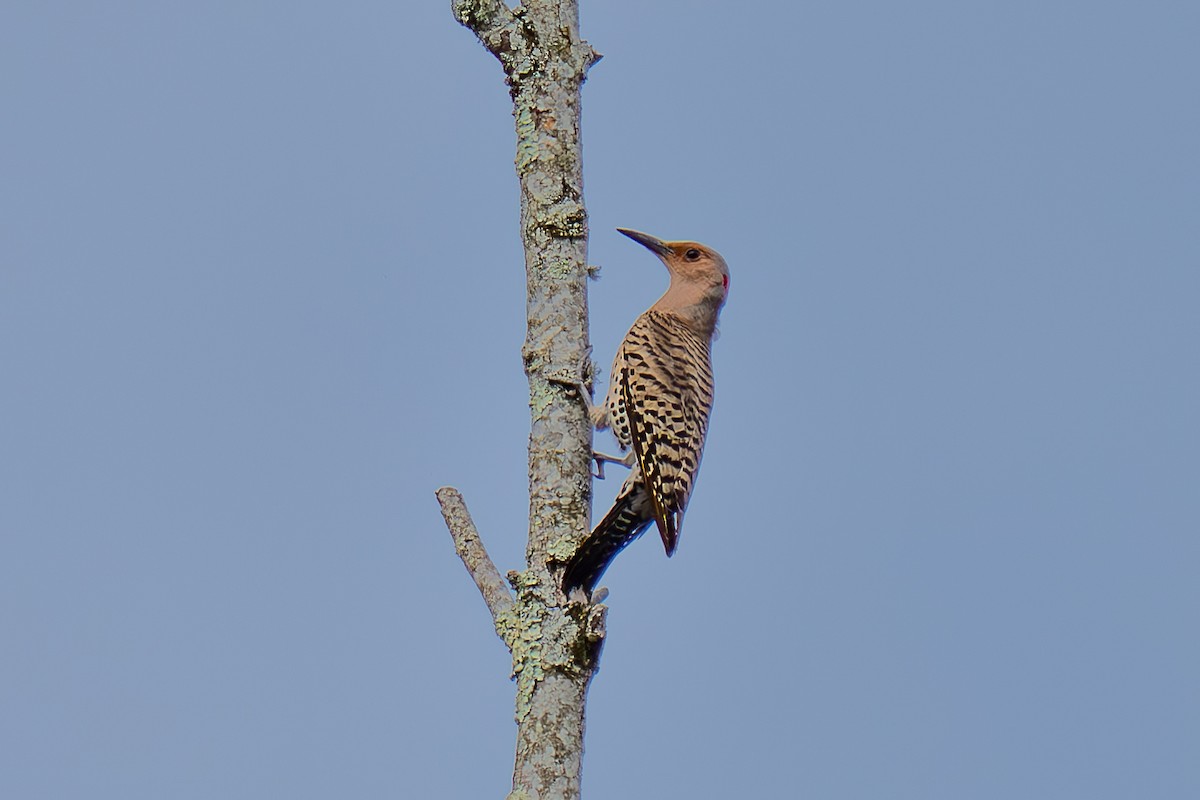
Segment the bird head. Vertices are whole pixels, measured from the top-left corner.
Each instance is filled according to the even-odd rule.
[[[645,233],[631,229],[617,228],[619,232],[642,245],[657,255],[670,273],[671,283],[666,293],[654,307],[695,316],[703,328],[715,326],[717,315],[727,296],[729,287],[729,270],[724,258],[710,247],[693,241],[664,241]]]

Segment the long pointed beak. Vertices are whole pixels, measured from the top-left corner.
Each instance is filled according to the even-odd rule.
[[[617,228],[617,231],[645,247],[661,257],[665,257],[673,251],[661,240],[653,236],[636,230],[621,228]]]

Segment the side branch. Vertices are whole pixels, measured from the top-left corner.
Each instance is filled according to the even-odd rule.
[[[514,600],[507,585],[486,551],[460,492],[455,488],[447,486],[438,489],[436,493],[444,519],[452,537],[456,551],[478,588],[495,621],[514,607]]]

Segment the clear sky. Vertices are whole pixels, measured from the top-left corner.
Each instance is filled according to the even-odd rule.
[[[634,544],[610,570],[610,637],[590,699],[585,781],[587,797],[937,798],[1200,798],[1200,46],[1200,5],[1186,2],[678,2],[582,0],[583,33],[604,56],[584,88],[586,185],[592,224],[592,341],[605,374],[617,340],[666,285],[662,267],[614,226],[706,242],[728,258],[733,282],[715,352],[717,399],[705,461],[677,556],[668,561],[653,535]],[[519,567],[524,550],[527,410],[520,356],[524,307],[509,101],[498,65],[450,15],[448,2],[4,2],[0,33],[0,797],[18,799],[503,797],[509,784],[514,731],[508,657],[443,528],[432,490],[459,485],[501,570]],[[617,491],[613,479],[597,487],[599,507]]]

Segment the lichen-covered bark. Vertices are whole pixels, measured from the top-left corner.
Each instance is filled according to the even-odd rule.
[[[520,185],[522,235],[525,252],[528,327],[523,356],[530,391],[531,432],[529,442],[530,514],[526,570],[508,574],[516,598],[511,607],[491,589],[495,582],[475,573],[469,556],[463,557],[493,613],[498,631],[512,650],[518,732],[511,799],[542,800],[579,797],[586,692],[604,637],[604,605],[567,604],[558,586],[559,570],[589,530],[591,490],[591,427],[575,386],[591,381],[587,297],[587,217],[583,199],[580,124],[580,90],[589,68],[600,56],[579,37],[577,0],[528,0],[513,10],[499,0],[452,0],[452,12],[501,62],[512,94],[516,132],[515,166]],[[446,515],[460,553],[471,550],[471,533]]]

